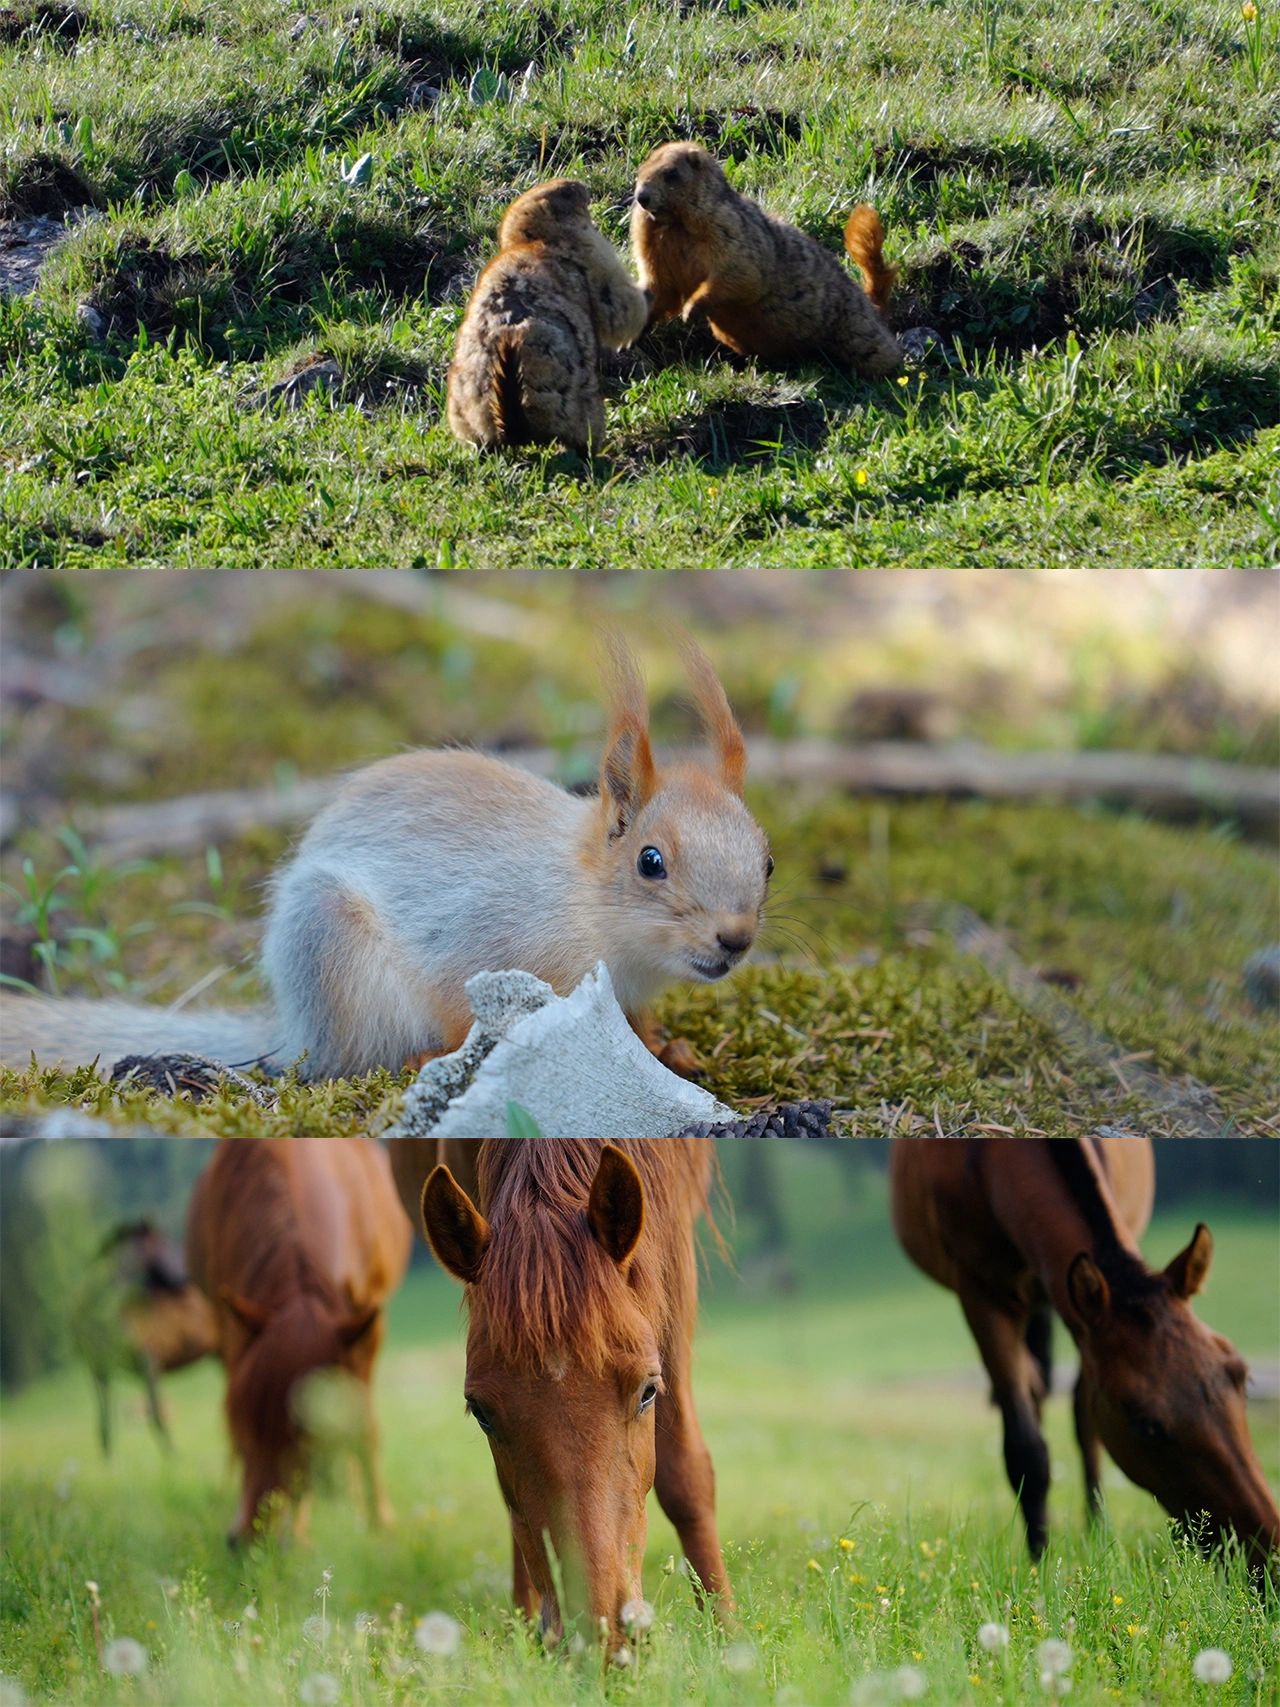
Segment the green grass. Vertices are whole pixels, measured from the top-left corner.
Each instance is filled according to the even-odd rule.
[[[14,213],[91,211],[50,263],[39,299],[0,302],[0,451],[9,473],[0,560],[37,564],[494,564],[571,567],[872,564],[1259,565],[1279,550],[1276,190],[1273,179],[1276,17],[1268,0],[1251,23],[1227,0],[1055,7],[1051,36],[1023,0],[942,0],[936,6],[694,4],[679,16],[651,0],[624,13],[589,0],[556,0],[544,7],[452,0],[425,14],[394,2],[352,14],[329,1],[301,14],[261,0],[90,0],[54,8],[18,0],[0,30],[0,97],[12,121],[0,168],[0,203]],[[541,177],[567,173],[589,184],[601,226],[620,243],[635,166],[659,140],[695,136],[724,157],[736,185],[833,247],[856,199],[877,203],[902,270],[895,322],[935,327],[943,343],[904,384],[856,382],[811,363],[780,373],[724,359],[702,332],[660,331],[609,368],[607,453],[590,468],[566,455],[479,459],[442,426],[443,375],[469,289],[507,201]],[[337,359],[342,386],[291,414],[256,402],[264,386],[318,351]],[[88,302],[109,332],[95,345],[75,312]],[[354,188],[343,174],[368,153],[372,175]]]
[[[791,1151],[787,1196],[800,1289],[784,1297],[762,1292],[712,1259],[695,1375],[700,1411],[717,1466],[719,1514],[739,1603],[739,1625],[726,1640],[696,1614],[682,1576],[664,1572],[676,1539],[654,1506],[645,1581],[659,1624],[633,1670],[601,1680],[595,1663],[543,1654],[508,1614],[507,1537],[486,1445],[462,1412],[462,1338],[455,1287],[435,1271],[416,1271],[396,1301],[378,1387],[386,1466],[399,1517],[390,1535],[369,1535],[343,1498],[320,1497],[309,1548],[262,1546],[233,1557],[221,1541],[235,1501],[214,1367],[190,1370],[167,1383],[178,1453],[166,1463],[148,1436],[135,1392],[125,1399],[116,1458],[98,1460],[87,1380],[70,1370],[8,1399],[4,1416],[5,1572],[0,1667],[37,1701],[175,1703],[295,1703],[309,1673],[339,1678],[342,1701],[610,1701],[847,1703],[857,1682],[908,1664],[924,1673],[930,1701],[1036,1700],[1032,1653],[1041,1638],[1071,1633],[1075,1700],[1192,1703],[1212,1696],[1191,1679],[1190,1660],[1205,1645],[1227,1648],[1237,1670],[1222,1700],[1265,1702],[1275,1688],[1275,1609],[1256,1600],[1235,1568],[1224,1573],[1176,1547],[1155,1504],[1108,1467],[1109,1529],[1087,1538],[1065,1398],[1047,1410],[1055,1474],[1053,1538],[1040,1572],[1029,1566],[1000,1462],[997,1427],[955,1301],[910,1270],[888,1234],[883,1177],[863,1175],[851,1192],[830,1156]],[[1280,1330],[1275,1293],[1255,1283],[1277,1260],[1274,1222],[1239,1209],[1197,1204],[1214,1226],[1218,1254],[1201,1314],[1249,1353],[1273,1360]],[[149,1649],[150,1670],[131,1685],[99,1670],[85,1581],[99,1584],[104,1636],[132,1635]],[[463,1623],[463,1648],[452,1661],[425,1661],[410,1641],[414,1619],[439,1608]],[[1272,1401],[1253,1406],[1254,1439],[1269,1479],[1280,1473],[1280,1416]],[[1160,1263],[1186,1240],[1191,1210],[1157,1220],[1144,1245]],[[329,1641],[319,1649],[302,1637],[325,1569],[332,1569]],[[985,1619],[1005,1621],[1013,1636],[1006,1660],[982,1654],[975,1633]],[[354,1633],[357,1612],[376,1614],[378,1635]]]

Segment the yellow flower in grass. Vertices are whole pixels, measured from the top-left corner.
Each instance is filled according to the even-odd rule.
[[[855,476],[855,480],[858,486],[864,486],[868,483],[869,475],[865,469],[857,469]]]
[[[1257,8],[1253,0],[1244,0],[1241,9],[1242,17],[1248,22],[1253,22],[1257,17]]]
[[[856,1549],[856,1542],[849,1538],[845,1537],[839,1539],[838,1545],[843,1552],[850,1552]]]

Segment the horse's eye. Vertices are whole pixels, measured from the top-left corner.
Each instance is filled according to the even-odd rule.
[[[1134,1430],[1143,1441],[1154,1442],[1166,1439],[1166,1431],[1155,1419],[1145,1415],[1139,1415],[1132,1418]]]
[[[771,878],[775,868],[775,864],[773,856],[771,854],[766,857],[766,879]]]
[[[658,1392],[658,1384],[651,1379],[644,1386],[641,1392],[638,1409],[640,1415],[645,1414],[655,1403]]]
[[[641,850],[637,863],[637,868],[641,876],[654,880],[666,878],[667,873],[662,854],[656,847],[647,846]]]
[[[486,1412],[473,1399],[467,1398],[467,1409],[483,1433],[487,1435],[492,1435],[494,1431],[494,1425],[492,1420]]]

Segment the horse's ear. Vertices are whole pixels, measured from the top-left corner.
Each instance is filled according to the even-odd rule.
[[[1213,1240],[1209,1229],[1204,1223],[1197,1223],[1191,1241],[1167,1266],[1164,1272],[1177,1296],[1187,1300],[1202,1289],[1210,1267],[1213,1253]]]
[[[269,1320],[269,1313],[262,1305],[235,1293],[226,1285],[219,1289],[219,1299],[250,1334],[259,1333]]]
[[[338,1323],[337,1336],[340,1344],[345,1348],[351,1348],[368,1333],[380,1316],[380,1307],[375,1306],[365,1311],[351,1316]]]
[[[1085,1252],[1079,1252],[1073,1260],[1068,1271],[1067,1280],[1068,1295],[1077,1314],[1087,1326],[1096,1326],[1106,1314],[1110,1303],[1110,1291],[1105,1277]]]
[[[746,770],[746,751],[744,741],[722,685],[709,659],[690,637],[682,643],[682,657],[691,686],[695,705],[705,731],[719,762],[721,778],[726,787],[740,796],[743,792]]]
[[[606,637],[606,675],[611,711],[611,722],[601,766],[600,793],[612,837],[624,833],[655,789],[656,775],[648,733],[648,711],[643,682],[633,654],[617,635]]]
[[[590,1194],[587,1211],[589,1224],[596,1239],[615,1263],[621,1266],[630,1258],[640,1238],[644,1221],[644,1199],[641,1178],[629,1157],[617,1147],[607,1143],[602,1150]]]
[[[441,1164],[433,1169],[422,1190],[421,1217],[426,1239],[441,1266],[468,1285],[476,1280],[490,1237],[489,1225],[447,1167]]]

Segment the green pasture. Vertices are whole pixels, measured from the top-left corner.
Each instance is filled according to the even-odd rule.
[[[486,0],[282,7],[270,0],[17,0],[0,15],[0,213],[72,220],[33,297],[0,297],[0,460],[7,481],[0,559],[22,564],[551,566],[585,568],[743,565],[1254,565],[1274,560],[1280,531],[1275,125],[1277,16],[1273,0],[1063,1],[1050,19],[1025,0],[820,0],[780,4]],[[469,291],[509,200],[541,178],[569,174],[588,184],[599,225],[621,245],[635,168],[657,142],[687,136],[718,152],[736,185],[832,248],[855,201],[878,205],[901,276],[892,317],[899,330],[929,326],[939,339],[900,381],[861,383],[812,360],[783,371],[727,359],[699,327],[661,329],[606,367],[609,441],[590,467],[565,454],[480,459],[442,426],[444,374]],[[271,391],[321,357],[337,363],[337,381],[292,410]]]
[[[133,1388],[120,1396],[117,1455],[106,1465],[98,1457],[87,1378],[71,1369],[6,1399],[3,1421],[4,1590],[0,1669],[34,1703],[228,1704],[619,1701],[814,1704],[903,1699],[1014,1703],[1042,1698],[1034,1650],[1047,1637],[1070,1641],[1073,1700],[1183,1703],[1216,1698],[1192,1677],[1193,1656],[1210,1645],[1230,1653],[1235,1675],[1216,1699],[1259,1703],[1275,1698],[1277,1607],[1256,1598],[1234,1560],[1225,1572],[1175,1545],[1155,1504],[1107,1468],[1108,1527],[1087,1538],[1065,1395],[1049,1406],[1056,1527],[1040,1572],[1029,1566],[1000,1461],[997,1426],[954,1300],[910,1270],[889,1235],[882,1176],[839,1174],[831,1157],[792,1150],[783,1212],[792,1230],[793,1289],[781,1293],[710,1255],[696,1369],[701,1415],[717,1465],[721,1524],[738,1598],[738,1625],[723,1635],[696,1612],[684,1577],[671,1567],[675,1536],[654,1505],[644,1588],[659,1612],[655,1631],[630,1668],[601,1675],[595,1659],[548,1654],[508,1613],[507,1535],[486,1445],[462,1410],[463,1337],[455,1287],[435,1270],[416,1269],[395,1302],[377,1389],[387,1472],[399,1519],[390,1534],[371,1534],[342,1488],[316,1500],[311,1544],[229,1554],[222,1540],[236,1491],[220,1418],[221,1375],[209,1364],[167,1382],[177,1454],[168,1462],[153,1447]],[[1195,1207],[1214,1226],[1218,1254],[1201,1313],[1273,1373],[1280,1329],[1275,1288],[1257,1284],[1278,1262],[1274,1218],[1212,1203]],[[87,1581],[97,1584],[101,1641],[131,1636],[148,1650],[144,1675],[114,1679],[99,1664]],[[433,1610],[452,1614],[464,1631],[455,1656],[427,1657],[413,1646],[415,1620]],[[1268,1476],[1280,1475],[1280,1412],[1271,1398],[1253,1406],[1253,1432]],[[1164,1262],[1188,1237],[1190,1210],[1158,1219],[1144,1244],[1152,1262]],[[991,1657],[976,1642],[986,1620],[1010,1628],[1008,1654]],[[356,1614],[373,1614],[377,1627],[356,1632]],[[1069,1366],[1067,1335],[1058,1330],[1058,1358]]]

